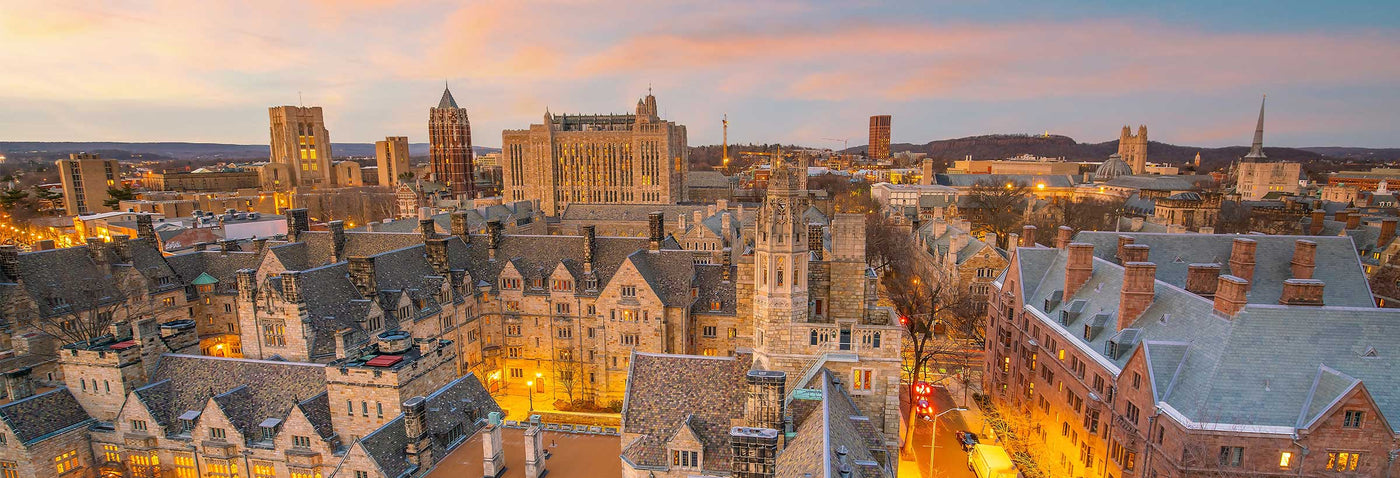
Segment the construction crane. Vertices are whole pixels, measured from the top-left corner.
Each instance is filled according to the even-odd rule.
[[[848,138],[841,139],[833,138],[822,138],[823,140],[832,141],[838,141],[843,143],[843,149],[840,151],[844,154],[845,150],[849,148],[848,144],[849,140]]]

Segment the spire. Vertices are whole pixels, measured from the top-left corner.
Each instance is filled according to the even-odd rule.
[[[453,97],[445,81],[444,87],[444,91],[439,103],[438,108],[459,108]]]
[[[1246,155],[1244,159],[1249,160],[1262,160],[1267,158],[1263,150],[1264,113],[1265,109],[1265,102],[1267,98],[1266,94],[1261,101],[1261,105],[1257,125],[1250,152]]]

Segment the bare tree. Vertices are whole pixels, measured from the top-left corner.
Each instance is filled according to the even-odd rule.
[[[869,265],[877,271],[883,271],[898,263],[911,262],[914,243],[912,232],[908,227],[897,223],[890,218],[876,213],[866,215],[866,254]]]
[[[961,209],[964,216],[968,218],[975,232],[996,233],[997,247],[1007,249],[1007,237],[1010,233],[1015,232],[1024,224],[1025,207],[1030,197],[1030,189],[1023,183],[1012,181],[998,181],[987,179],[974,184],[969,193],[967,207]]]
[[[1116,229],[1117,223],[1125,214],[1126,198],[1086,198],[1078,200],[1063,200],[1052,203],[1042,214],[1038,214],[1029,222],[1037,227],[1038,231],[1055,231],[1061,226],[1068,226],[1077,231],[1111,231]]]
[[[75,343],[86,343],[109,333],[111,325],[118,320],[119,314],[123,320],[130,320],[146,309],[139,304],[133,304],[130,299],[133,295],[117,285],[112,275],[103,278],[80,281],[71,287],[51,288],[48,296],[36,299],[42,301],[27,311],[28,324],[51,336],[62,340],[64,344]]]

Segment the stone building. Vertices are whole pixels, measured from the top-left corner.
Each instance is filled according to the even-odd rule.
[[[337,183],[331,165],[332,153],[329,133],[325,126],[321,107],[279,106],[269,108],[271,143],[271,163],[281,165],[284,169],[278,169],[276,182],[284,182],[290,187],[299,186],[314,188],[332,187]],[[282,181],[281,174],[285,174],[291,179]]]
[[[875,160],[882,160],[890,158],[891,124],[891,115],[876,115],[870,117],[869,124],[868,153],[868,157]]]
[[[1130,166],[1133,174],[1147,174],[1147,150],[1148,144],[1147,129],[1145,125],[1140,125],[1137,134],[1133,134],[1129,126],[1125,125],[1122,129],[1118,146],[1117,155]]]
[[[119,187],[120,175],[120,167],[116,160],[101,158],[97,153],[73,153],[69,158],[56,161],[63,190],[63,204],[66,212],[70,215],[84,215],[111,210],[102,203],[110,199],[107,188]]]
[[[922,255],[921,259],[926,261],[942,280],[965,287],[968,293],[984,303],[992,288],[992,283],[1007,265],[1007,253],[994,245],[995,239],[981,240],[972,235],[970,225],[964,220],[949,221],[939,218],[927,223],[917,231],[917,238],[923,247],[919,249]]]
[[[404,136],[391,136],[382,141],[376,141],[376,158],[378,185],[385,187],[395,187],[399,182],[400,175],[410,171],[410,158],[408,138]]]
[[[633,204],[672,204],[686,200],[686,178],[688,171],[688,145],[685,126],[659,119],[655,97],[650,94],[638,101],[635,114],[613,115],[555,115],[545,112],[543,124],[535,124],[524,130],[506,130],[502,133],[503,155],[504,196],[507,201],[540,199],[546,215],[557,216],[570,203]]]
[[[442,183],[455,195],[464,195],[469,198],[475,197],[473,163],[474,155],[472,147],[470,124],[466,109],[458,106],[449,90],[445,87],[439,105],[430,109],[428,126],[429,134],[429,153],[433,181]]]
[[[168,171],[151,173],[141,179],[147,189],[163,191],[230,191],[249,188],[257,188],[261,185],[258,172],[253,170],[234,170],[212,171],[202,169],[194,172],[182,172]]]
[[[1396,476],[1390,451],[1397,448],[1395,428],[1388,420],[1400,405],[1392,395],[1395,358],[1385,353],[1385,338],[1399,333],[1400,311],[1375,308],[1350,239],[1333,237],[1082,232],[1051,247],[1024,245],[1012,251],[1011,263],[991,299],[984,384],[1004,413],[1028,414],[1031,421],[1044,424],[1041,435],[1023,441],[1044,451],[1040,469],[1055,476]]]
[[[1242,200],[1251,201],[1261,200],[1271,193],[1282,193],[1288,195],[1297,195],[1300,190],[1299,181],[1302,170],[1300,163],[1276,161],[1268,159],[1263,149],[1264,104],[1261,100],[1261,108],[1251,150],[1235,164],[1235,173],[1237,177],[1236,192]]]

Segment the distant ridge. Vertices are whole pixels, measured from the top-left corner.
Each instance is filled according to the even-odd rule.
[[[153,160],[178,159],[265,160],[269,153],[269,146],[216,143],[178,142],[12,142],[0,142],[0,153],[19,158],[46,158],[58,157],[77,152],[99,152],[115,159],[125,159],[136,154]],[[336,157],[356,156],[361,157],[374,157],[374,143],[331,143]],[[425,143],[410,143],[410,156],[427,156],[429,144]],[[477,154],[499,152],[499,148],[473,147]]]

